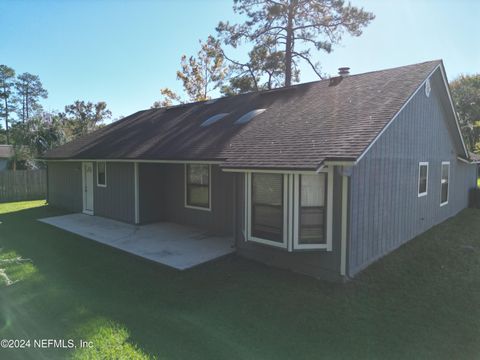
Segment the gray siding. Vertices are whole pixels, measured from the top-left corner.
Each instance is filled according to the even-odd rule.
[[[163,164],[145,163],[139,163],[139,199],[140,221],[142,224],[156,222],[164,220],[166,219],[165,202],[164,179],[165,168]]]
[[[135,200],[134,177],[134,164],[123,162],[106,162],[107,172],[107,187],[98,187],[96,181],[96,165],[94,162],[94,214],[100,216],[106,217],[130,223],[134,223],[135,219]]]
[[[475,185],[475,166],[465,164],[457,160],[457,154],[461,153],[455,127],[442,82],[441,75],[438,70],[431,78],[432,92],[427,99],[423,88],[419,91],[357,165],[353,169],[351,180],[350,222],[349,233],[348,258],[349,274],[353,275],[377,259],[435,225],[454,215],[468,205],[468,190]],[[442,161],[450,161],[450,170],[449,203],[440,208],[440,174]],[[418,198],[418,164],[421,160],[429,162],[428,195]]]
[[[80,162],[49,162],[47,163],[48,169],[47,175],[48,187],[48,203],[53,206],[58,207],[73,212],[81,212],[83,204],[82,193],[82,168]]]
[[[236,179],[237,189],[237,214],[236,245],[238,254],[269,265],[286,269],[324,279],[336,281],[341,280],[340,271],[340,265],[341,223],[341,214],[342,188],[341,176],[334,170],[333,199],[333,228],[332,251],[328,252],[325,250],[306,250],[289,252],[285,249],[278,248],[253,242],[246,242],[244,238],[244,174],[238,174]]]
[[[233,235],[233,200],[234,196],[233,175],[222,171],[218,166],[212,165],[211,172],[211,211],[185,208],[185,166],[181,164],[140,164],[139,172],[140,196],[140,222],[145,223],[155,221],[164,221],[175,222],[204,228],[216,234]]]

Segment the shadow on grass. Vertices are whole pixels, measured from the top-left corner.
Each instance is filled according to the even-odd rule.
[[[37,221],[38,218],[65,214],[60,211],[44,206],[0,215],[0,247],[23,257],[32,259],[35,270],[16,284],[7,287],[0,285],[0,338],[59,339],[93,339],[97,350],[92,352],[53,349],[40,351],[36,349],[10,351],[9,358],[62,358],[73,355],[78,358],[131,358],[148,356],[172,359],[253,359],[369,358],[437,358],[472,358],[479,354],[480,304],[480,211],[469,210],[433,229],[372,266],[349,284],[332,284],[268,267],[233,256],[226,257],[193,269],[181,272],[138,258]]]

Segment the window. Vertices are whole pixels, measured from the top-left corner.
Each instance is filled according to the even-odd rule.
[[[421,197],[427,195],[428,189],[428,166],[429,166],[428,162],[420,162],[419,164],[419,168],[418,189],[418,197]]]
[[[283,230],[284,220],[283,195],[283,174],[254,173],[252,175],[251,194],[251,235],[258,239],[263,239],[273,243],[284,244]]]
[[[326,208],[326,178],[324,173],[318,175],[300,175],[299,192],[299,230],[297,247],[311,248],[318,244],[326,244],[325,228]]]
[[[440,205],[442,206],[448,204],[449,192],[449,183],[450,163],[448,162],[442,162],[441,169],[441,201]]]
[[[205,210],[210,210],[210,165],[200,164],[186,164],[186,171],[185,202],[185,206],[188,207]]]
[[[103,162],[97,162],[97,186],[102,187],[107,187],[106,162],[102,161]]]

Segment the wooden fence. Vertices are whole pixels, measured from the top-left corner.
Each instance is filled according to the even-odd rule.
[[[0,171],[0,202],[21,201],[42,199],[46,199],[47,189],[47,181],[46,170],[42,169],[43,170],[27,170],[5,171]]]

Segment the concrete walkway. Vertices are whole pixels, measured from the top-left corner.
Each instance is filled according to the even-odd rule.
[[[137,226],[124,223],[96,216],[91,216],[83,214],[72,214],[68,215],[38,219],[40,221],[96,241],[180,270],[187,269],[230,253],[235,251],[233,238],[227,237],[210,236],[205,231],[195,228],[172,223],[159,223]]]

